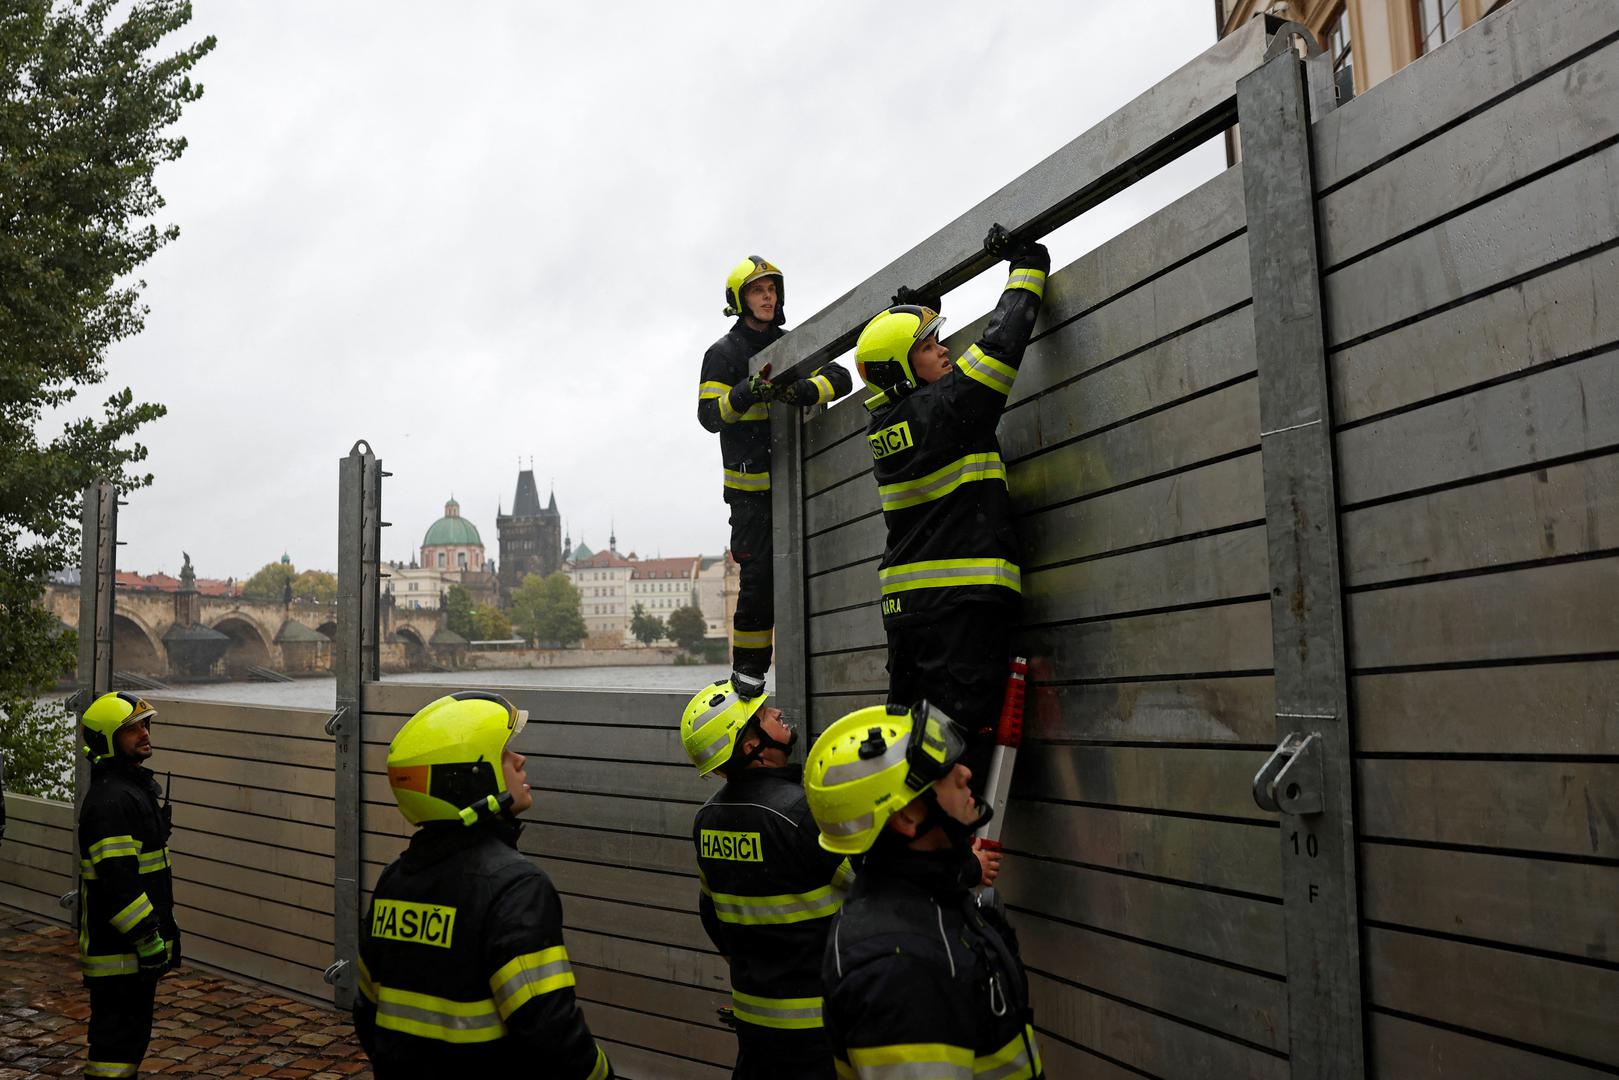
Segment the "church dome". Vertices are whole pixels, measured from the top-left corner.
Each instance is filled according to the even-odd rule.
[[[459,503],[452,497],[445,505],[445,515],[432,524],[427,531],[421,544],[423,548],[442,546],[483,546],[477,528],[470,521],[461,517]]]

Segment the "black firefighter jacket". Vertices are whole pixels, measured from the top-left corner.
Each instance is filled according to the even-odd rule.
[[[157,930],[167,943],[171,968],[180,962],[179,933],[173,917],[173,890],[167,842],[170,834],[169,814],[160,804],[160,790],[153,773],[128,758],[116,757],[93,765],[91,787],[81,811],[78,825],[80,894],[79,952],[82,971],[86,979],[139,973],[136,943]]]
[[[771,326],[760,332],[749,329],[742,318],[737,318],[731,330],[708,349],[702,362],[697,417],[704,428],[720,435],[726,502],[733,502],[737,496],[770,491],[770,445],[769,404],[758,400],[748,389],[749,361],[757,353],[783,335],[780,326]],[[842,366],[832,361],[818,369],[807,381],[815,391],[798,402],[804,407],[827,403],[847,394],[851,387],[850,375]]]
[[[887,546],[879,568],[884,627],[927,621],[964,600],[1014,603],[1021,592],[1021,572],[1003,461],[996,430],[1041,306],[1049,257],[1041,250],[1013,261],[1007,285],[981,339],[955,360],[951,373],[896,400],[885,392],[868,400],[868,436],[887,532]]]
[[[876,1080],[923,1076],[940,1080],[1024,1080],[1043,1076],[1028,1000],[1027,980],[1011,929],[986,921],[966,883],[977,878],[977,862],[964,860],[959,852],[926,853],[886,851],[866,857],[847,902],[836,920],[825,957],[826,1021],[840,1076]]]
[[[469,827],[459,823],[433,822],[417,830],[404,854],[382,872],[361,930],[354,1027],[380,1078],[458,1078],[531,1074],[537,1062],[545,1064],[536,1075],[572,1080],[604,1080],[613,1074],[608,1060],[596,1044],[575,1001],[573,974],[563,942],[561,901],[549,878],[515,849],[518,827],[497,819]]]
[[[851,876],[846,860],[821,848],[803,790],[801,766],[747,769],[731,780],[695,813],[693,826],[701,883],[699,910],[708,935],[730,964],[734,1014],[739,1021],[778,1030],[808,1030],[822,1027],[821,967],[830,920],[840,906]]]

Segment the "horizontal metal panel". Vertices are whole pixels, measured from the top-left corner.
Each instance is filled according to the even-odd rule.
[[[1354,669],[1456,662],[1469,662],[1619,651],[1619,620],[1612,617],[1619,608],[1619,560],[1609,558],[1545,566],[1351,594],[1347,599],[1351,638],[1350,661]]]
[[[536,789],[648,797],[698,803],[706,800],[713,793],[712,783],[700,776],[682,754],[665,765],[580,759],[531,757],[526,767],[531,786]]]
[[[1608,456],[1513,475],[1351,511],[1341,516],[1344,575],[1348,585],[1363,585],[1544,559],[1582,555],[1619,548],[1619,456]]]
[[[1235,79],[1259,66],[1268,40],[1266,19],[1245,25],[1136,98],[823,309],[755,358],[753,367],[771,364],[780,373],[801,362],[815,363],[847,350],[872,312],[883,309],[899,286],[922,288],[937,282],[947,290],[995,264],[982,248],[983,237],[993,222],[1014,230],[1030,228],[1043,235],[1142,175],[1228,125],[1234,117]]]
[[[685,876],[605,865],[541,858],[540,863],[560,893],[570,896],[584,896],[616,900],[679,911],[695,912],[698,907],[699,885],[694,857],[691,875]]]
[[[192,855],[222,863],[254,868],[279,877],[295,878],[320,884],[331,884],[334,864],[331,857],[262,844],[245,842],[231,837],[176,828],[168,844],[177,870],[185,858]]]
[[[549,857],[625,867],[688,873],[694,868],[695,856],[690,839],[640,836],[622,833],[612,833],[539,823],[529,825],[522,835],[520,847],[543,867]]]
[[[852,479],[871,471],[874,461],[870,445],[862,434],[833,445],[822,453],[804,462],[803,477],[803,494],[809,500],[842,482],[874,484],[871,480]]]
[[[1619,443],[1619,409],[1600,405],[1619,400],[1619,350],[1528,375],[1524,378],[1406,412],[1340,433],[1337,438],[1341,502],[1348,505],[1391,496],[1608,447]]]
[[[333,886],[329,878],[324,881],[313,881],[279,875],[252,865],[206,858],[193,853],[175,853],[172,859],[175,879],[254,897],[270,897],[280,904],[328,914],[332,911]]]
[[[48,896],[53,903],[64,893],[76,887],[76,878],[8,859],[2,864],[7,874],[3,881],[18,888]]]
[[[525,821],[586,826],[598,829],[619,830],[644,834],[689,837],[696,804],[652,798],[627,798],[596,794],[552,791],[541,788],[534,791],[535,806],[524,815]],[[710,787],[717,792],[719,784],[710,779]]]
[[[1377,1006],[1609,1065],[1619,1065],[1619,1024],[1613,1023],[1615,1001],[1619,1001],[1619,971],[1383,929],[1367,927],[1363,936],[1368,1001]]]
[[[1138,1071],[1121,1066],[1093,1051],[1071,1045],[1050,1033],[1040,1024],[1038,1015],[1035,1025],[1039,1039],[1039,1052],[1048,1077],[1055,1078],[1078,1077],[1088,1080],[1138,1080],[1143,1075]]]
[[[253,950],[250,946],[254,943],[251,936],[221,940],[190,931],[182,923],[184,958],[272,987],[277,987],[304,997],[324,1001],[331,1001],[332,989],[322,979],[322,970],[333,959],[329,949],[324,963],[307,966],[277,961]]]
[[[268,845],[316,854],[330,856],[333,849],[333,830],[329,827],[308,824],[294,820],[280,820],[218,809],[175,803],[172,808],[173,822],[177,834],[206,832],[248,843]]]
[[[157,709],[156,733],[160,739],[178,738],[190,745],[191,732],[213,732],[229,737],[249,739],[255,736],[274,736],[282,739],[323,743],[328,747],[327,763],[330,768],[331,740],[322,727],[330,714],[325,710],[175,698],[147,695],[145,699]],[[154,747],[161,752],[168,743],[154,740]],[[174,737],[168,734],[171,728],[185,730]]]
[[[30,821],[58,829],[69,830],[74,829],[74,811],[72,802],[57,800],[50,800],[8,792],[4,796],[7,822]]]
[[[724,959],[710,949],[692,950],[661,943],[638,941],[580,930],[569,929],[565,936],[570,958],[576,964],[631,974],[645,975],[672,983],[728,993],[730,986],[728,967]]]
[[[1229,743],[1265,743],[1275,740],[1274,680],[1268,676],[1235,677],[1034,687],[1026,713],[1025,738],[1043,740],[1097,740]],[[1035,679],[1045,678],[1044,664],[1034,671]]]
[[[1602,961],[1619,961],[1619,942],[1612,933],[1619,906],[1619,868],[1467,851],[1451,851],[1367,842],[1360,845],[1363,919]]]
[[[1145,676],[1205,674],[1226,671],[1256,672],[1272,667],[1269,601],[1249,602],[1024,631],[1023,642],[1029,656],[1046,660],[1052,681],[1107,680]]]
[[[703,929],[694,903],[689,911],[655,908],[587,897],[571,896],[563,903],[567,927],[601,933],[606,933],[685,948],[700,949],[711,947],[708,938]]]
[[[639,727],[633,728],[576,724],[542,726],[521,752],[533,758],[594,758],[617,762],[663,763],[687,761],[680,742],[679,724],[687,701],[703,685],[694,679],[690,692],[682,695],[678,706],[671,700],[663,702],[665,724],[661,727]]]
[[[270,819],[292,821],[331,828],[333,824],[333,801],[329,795],[325,797],[246,787],[192,777],[185,777],[171,784],[170,792],[176,805],[184,803],[202,808],[212,808],[259,815]]]
[[[1407,753],[1519,754],[1566,756],[1619,754],[1619,661],[1584,662],[1365,675],[1354,678],[1357,749],[1368,752]]]
[[[1257,445],[1259,433],[1256,382],[1248,380],[1113,429],[1013,463],[1009,468],[1008,481],[1015,509],[1023,515],[1057,503],[1085,497],[1168,472],[1189,468]]]
[[[608,1056],[618,1076],[630,1080],[653,1078],[660,1080],[726,1080],[732,1074],[730,1065],[711,1065],[668,1056],[655,1051],[612,1041],[598,1036],[597,1042]]]
[[[871,392],[865,388],[853,363],[847,363],[853,382],[853,390],[830,408],[804,417],[802,455],[807,459],[825,451],[840,441],[853,436],[864,429],[868,412],[862,405]]]
[[[1028,566],[1071,559],[1087,557],[1248,522],[1263,522],[1264,514],[1260,455],[1249,454],[1108,493],[1076,503],[1070,503],[1021,518],[1016,522]]]
[[[1002,841],[1011,852],[1002,876],[1040,876],[1046,863],[1028,856],[1037,856],[1268,896],[1280,897],[1279,856],[1275,829],[1222,821],[1043,802],[1020,798],[1009,803]]]
[[[817,653],[824,651],[886,646],[886,638],[878,605],[871,604],[864,607],[812,616],[808,620],[808,647],[812,657],[812,666]],[[810,688],[818,692],[842,687],[825,686],[812,679]]]
[[[1356,767],[1360,806],[1359,832],[1365,836],[1598,857],[1612,859],[1619,855],[1619,769],[1604,763],[1376,759],[1359,761]]]
[[[812,578],[807,581],[808,611],[811,616],[857,604],[877,602],[880,598],[878,571],[879,554],[866,562]]]
[[[222,918],[234,920],[253,927],[262,927],[318,942],[330,947],[333,939],[333,922],[329,893],[325,911],[314,911],[281,902],[279,897],[271,898],[211,886],[177,874],[175,881],[175,898],[190,907],[210,912]]]
[[[1026,624],[1088,619],[1190,604],[1266,595],[1270,585],[1265,527],[1257,526],[1028,573],[1024,577],[1022,617]]]
[[[577,981],[577,992],[582,1000],[609,1002],[616,1006],[697,1025],[721,1030],[716,1009],[731,1006],[729,993],[689,986],[672,987],[666,982],[632,974],[581,965],[576,962],[573,967]]]
[[[593,1033],[600,1037],[652,1048],[665,1054],[723,1064],[734,1062],[736,1042],[735,1034],[721,1028],[701,1027],[619,1008],[605,1003],[586,1001],[581,1005]]]
[[[267,973],[278,966],[295,965],[313,968],[318,971],[331,962],[331,946],[329,942],[317,941],[307,937],[245,922],[216,911],[191,906],[187,897],[176,893],[175,920],[183,934],[195,934],[208,939],[235,943],[262,954],[261,970]],[[206,952],[193,952],[187,939],[183,944],[185,956],[206,962]]]
[[[1037,875],[1011,876],[996,884],[1008,904],[1022,910],[1188,952],[1195,955],[1280,975],[1283,971],[1282,912],[1279,904],[1093,869],[1050,863]]]
[[[1379,169],[1322,197],[1318,209],[1322,265],[1330,267],[1422,226],[1466,203],[1480,199],[1591,147],[1619,130],[1619,48],[1613,45],[1581,59],[1553,78],[1543,79],[1414,148]]]
[[[1210,1029],[1279,1051],[1287,1051],[1287,1004],[1285,986],[1280,980],[1260,976],[1025,913],[1015,921],[1021,951],[1027,967]]]
[[[30,846],[46,852],[60,852],[65,859],[70,857],[68,853],[72,852],[69,870],[77,863],[78,840],[75,831],[25,819],[7,818],[5,842]],[[8,858],[8,848],[0,845],[0,859]]]
[[[173,782],[183,786],[191,778],[290,792],[304,795],[331,798],[333,789],[333,775],[331,771],[284,764],[273,758],[261,759],[228,758],[171,747],[162,751],[162,758],[156,762],[166,774],[172,772]]]
[[[1609,1070],[1598,1070],[1459,1032],[1368,1010],[1368,1064],[1377,1080],[1523,1080],[1603,1080],[1614,1075]]]
[[[886,545],[886,524],[879,511],[878,497],[873,484],[866,504],[867,510],[845,510],[850,516],[838,519],[840,523],[829,531],[810,536],[805,542],[806,572],[816,574],[865,559],[880,557]],[[807,506],[806,517],[810,514]]]
[[[809,535],[816,535],[861,517],[878,513],[880,509],[880,499],[874,479],[868,475],[862,475],[807,499],[805,506],[805,532]],[[836,558],[832,565],[850,561],[845,558]],[[869,456],[864,469],[869,473],[870,465]],[[877,550],[882,550],[880,541]]]
[[[809,728],[805,736],[810,742],[834,722],[841,717],[866,706],[886,703],[886,690],[864,694],[812,697],[810,701]]]
[[[70,916],[58,904],[59,891],[42,892],[15,882],[4,876],[0,876],[0,904],[26,912],[44,921],[55,924],[65,924]]]
[[[1058,1035],[1154,1076],[1171,1076],[1188,1080],[1229,1080],[1235,1076],[1251,1080],[1286,1080],[1290,1076],[1285,1058],[1240,1045],[1210,1033],[1081,988],[1071,986],[1030,973],[1030,996],[1041,1024]]]
[[[1338,345],[1433,310],[1619,236],[1619,210],[1608,196],[1619,179],[1618,145],[1571,164],[1325,276],[1329,345]]]
[[[4,843],[0,848],[0,864],[28,867],[41,872],[58,876],[66,880],[76,876],[79,861],[76,844],[71,845],[70,837],[51,830],[41,830],[33,822],[8,823]],[[49,835],[41,836],[39,831],[45,831]]]
[[[1251,779],[1270,754],[1262,750],[1202,749],[1035,744],[1024,743],[1013,780],[1012,796],[1024,800],[1057,800],[1107,806],[1225,816],[1273,822],[1276,815],[1260,810],[1252,797]]]
[[[1379,83],[1374,93],[1360,95],[1320,118],[1312,126],[1312,162],[1318,188],[1331,187],[1475,110],[1482,102],[1513,90],[1527,80],[1555,68],[1573,54],[1619,30],[1619,20],[1609,0],[1568,0],[1553,4],[1508,5],[1430,55]]]
[[[368,720],[374,714],[391,714],[398,718],[406,718],[439,697],[469,689],[488,689],[502,694],[517,707],[530,711],[530,725],[554,723],[587,723],[644,726],[658,726],[646,718],[649,713],[654,717],[663,715],[659,708],[675,693],[661,691],[564,689],[506,686],[480,681],[480,672],[462,672],[462,682],[433,684],[382,681],[365,684],[365,710]]]

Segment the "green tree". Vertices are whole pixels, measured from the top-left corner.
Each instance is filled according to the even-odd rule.
[[[295,598],[313,601],[324,604],[335,603],[338,588],[336,576],[330,572],[315,570],[305,570],[293,579],[293,590]]]
[[[697,648],[707,636],[707,622],[699,608],[692,604],[675,610],[668,617],[668,637],[684,650],[691,651]]]
[[[538,575],[526,575],[512,596],[511,613],[512,624],[518,633],[532,643],[542,643],[566,647],[584,639],[587,631],[582,614],[579,592],[563,572],[558,571],[542,578]]]
[[[94,0],[71,4],[47,0],[13,0],[0,8],[0,401],[0,663],[0,742],[8,761],[8,786],[20,792],[44,792],[59,784],[62,746],[73,738],[61,706],[41,706],[37,700],[73,662],[77,642],[38,603],[48,575],[70,563],[79,544],[78,501],[82,490],[98,477],[108,477],[125,493],[148,485],[152,476],[131,470],[148,455],[132,435],[166,411],[157,403],[137,403],[128,387],[108,395],[101,415],[68,421],[55,435],[40,430],[44,417],[72,403],[80,389],[104,382],[107,349],[141,330],[145,313],[137,270],[179,231],[151,220],[164,204],[153,182],[156,166],[181,156],[186,140],[165,134],[202,90],[188,78],[192,67],[215,45],[212,37],[170,53],[160,43],[190,20],[190,5],[176,0]]]
[[[267,564],[249,578],[242,586],[242,594],[245,599],[263,602],[282,602],[287,584],[293,584],[296,596],[296,579],[300,576],[293,565],[276,561]]]
[[[452,585],[448,590],[445,597],[446,623],[448,629],[471,641],[477,636],[474,621],[474,605],[470,594],[462,585]]]
[[[509,640],[513,635],[512,623],[505,613],[490,605],[482,604],[474,608],[473,617],[476,640],[490,641],[495,640]]]
[[[649,614],[640,603],[633,607],[630,628],[631,635],[644,646],[651,645],[666,635],[665,625],[657,616]]]

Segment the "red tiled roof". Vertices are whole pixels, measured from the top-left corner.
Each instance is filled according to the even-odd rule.
[[[632,579],[689,579],[695,575],[698,562],[697,557],[679,557],[675,558],[644,560],[637,563],[632,574]]]
[[[611,551],[596,552],[588,558],[573,563],[574,568],[606,568],[632,566],[637,564]]]
[[[116,586],[125,589],[176,592],[180,587],[179,579],[163,573],[143,575],[130,571],[118,571],[116,577]],[[242,583],[235,583],[220,579],[197,578],[196,589],[201,595],[234,596],[241,594]]]

